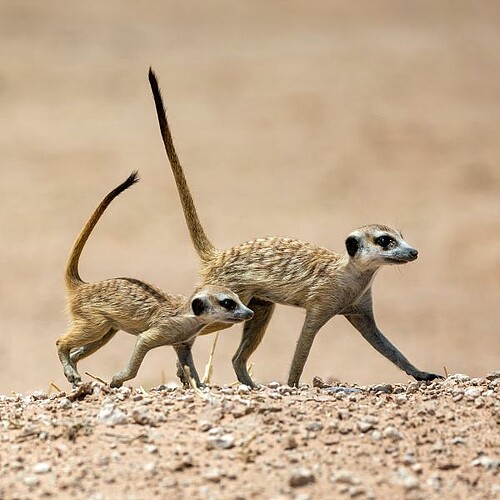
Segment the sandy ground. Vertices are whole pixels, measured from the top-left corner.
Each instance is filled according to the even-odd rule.
[[[212,387],[211,391],[200,394],[162,386],[149,392],[125,387],[118,390],[90,382],[71,393],[47,394],[39,391],[29,396],[0,397],[2,440],[0,498],[141,499],[145,498],[278,499],[348,498],[469,499],[499,498],[500,494],[499,461],[500,371],[483,378],[470,379],[464,375],[454,375],[442,382],[367,386],[329,386],[316,380],[317,388],[303,387],[294,389],[274,383],[253,392],[246,387]]]
[[[34,3],[5,0],[0,3],[0,209],[2,285],[0,289],[0,393],[48,391],[50,382],[69,391],[55,352],[55,341],[67,328],[62,275],[68,252],[80,228],[103,195],[138,167],[143,181],[114,203],[96,229],[81,260],[81,274],[87,281],[125,275],[150,281],[168,292],[190,294],[197,279],[197,264],[160,139],[146,75],[150,64],[156,69],[168,108],[176,144],[208,235],[221,249],[258,236],[281,235],[307,240],[340,251],[347,234],[360,225],[377,221],[402,228],[406,239],[420,251],[419,260],[402,268],[383,269],[375,279],[374,296],[377,321],[384,333],[421,369],[480,377],[500,367],[499,305],[500,247],[500,6],[498,2],[313,2],[146,2],[84,2],[70,6],[66,2]],[[407,383],[409,378],[376,353],[343,318],[333,319],[322,329],[315,342],[301,381],[311,384],[314,375],[358,384]],[[265,339],[252,358],[254,378],[261,383],[285,380],[303,318],[302,310],[278,306]],[[82,369],[107,380],[127,362],[134,339],[121,333],[106,348],[81,364]],[[175,379],[175,357],[172,348],[150,352],[132,386],[150,388]],[[222,333],[214,361],[214,384],[230,384],[235,380],[230,360],[240,340],[239,326]],[[193,351],[200,367],[206,361],[212,337],[199,338]]]

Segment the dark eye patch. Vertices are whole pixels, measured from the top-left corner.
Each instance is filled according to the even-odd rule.
[[[380,236],[375,239],[375,243],[380,246],[384,248],[388,247],[390,244],[395,242],[395,240],[391,237],[387,235],[384,235]]]
[[[191,305],[194,315],[197,316],[201,315],[205,310],[205,305],[204,301],[200,298],[196,298],[192,301]]]
[[[221,306],[225,309],[231,311],[233,311],[237,308],[237,304],[234,300],[230,299],[224,299],[219,302]]]
[[[352,257],[356,254],[359,249],[359,242],[357,238],[353,236],[349,236],[345,242],[347,251],[350,256]]]

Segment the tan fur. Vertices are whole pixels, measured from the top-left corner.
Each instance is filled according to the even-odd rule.
[[[202,283],[226,286],[237,292],[242,301],[255,311],[254,320],[245,323],[241,343],[233,359],[233,365],[239,381],[251,386],[255,385],[247,372],[247,361],[262,339],[276,303],[306,308],[306,318],[297,345],[288,380],[288,385],[297,385],[315,336],[321,327],[334,315],[343,314],[370,343],[373,347],[407,373],[420,380],[429,380],[438,376],[417,369],[387,340],[377,327],[373,315],[371,293],[371,283],[379,266],[386,264],[402,264],[415,259],[418,253],[404,241],[400,233],[389,227],[375,224],[362,227],[352,233],[346,240],[347,253],[339,254],[307,242],[281,237],[260,238],[223,251],[216,250],[207,237],[198,218],[188,186],[174,147],[157,81],[154,74],[150,69],[149,78],[154,98],[162,136],[173,173],[175,178],[185,217],[194,245],[200,258]],[[212,332],[224,326],[215,324],[204,329],[203,334]]]
[[[67,379],[74,385],[82,380],[75,366],[78,361],[88,356],[109,342],[119,329],[137,336],[137,342],[127,367],[112,378],[111,386],[118,387],[125,381],[135,377],[145,355],[150,349],[163,345],[172,345],[176,350],[181,367],[188,366],[191,374],[199,386],[200,381],[191,356],[191,346],[200,330],[214,322],[231,324],[251,318],[254,313],[242,304],[237,295],[223,286],[202,286],[188,299],[181,295],[171,295],[150,284],[131,278],[116,278],[93,283],[85,283],[80,277],[78,271],[78,261],[88,237],[107,207],[114,198],[137,181],[137,173],[133,173],[126,181],[109,193],[97,207],[75,242],[69,257],[66,270],[66,281],[69,311],[73,321],[70,330],[57,341],[57,351]]]

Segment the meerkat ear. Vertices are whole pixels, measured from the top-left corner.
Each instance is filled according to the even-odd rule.
[[[350,256],[353,257],[359,249],[359,241],[356,237],[352,236],[349,236],[346,240],[345,244],[346,246],[347,251]]]
[[[198,316],[205,312],[205,303],[202,299],[197,297],[196,299],[195,297],[191,303],[191,307],[193,312],[195,316]]]

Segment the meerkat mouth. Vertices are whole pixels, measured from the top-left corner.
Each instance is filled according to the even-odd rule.
[[[396,258],[394,257],[385,257],[385,260],[390,263],[395,264],[403,264],[411,262],[415,260],[416,260],[417,257],[413,257],[409,256],[407,257]]]

